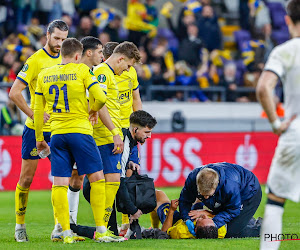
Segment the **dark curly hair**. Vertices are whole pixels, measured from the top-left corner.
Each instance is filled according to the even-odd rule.
[[[196,238],[199,239],[205,238],[208,239],[217,239],[218,237],[218,228],[214,226],[207,226],[201,227],[203,226],[198,226],[196,230]]]
[[[140,110],[133,112],[130,116],[130,123],[138,125],[142,127],[148,127],[148,128],[152,129],[157,123],[156,119],[150,115],[150,114],[145,111],[141,110]]]

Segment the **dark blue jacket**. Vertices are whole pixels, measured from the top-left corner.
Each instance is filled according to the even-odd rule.
[[[193,203],[195,202],[196,198],[200,199],[204,205],[213,211],[216,216],[212,219],[218,228],[219,228],[229,222],[240,214],[243,202],[251,198],[256,193],[260,186],[258,180],[255,175],[251,172],[238,165],[225,162],[220,163],[216,163],[205,165],[192,171],[187,178],[184,187],[181,192],[179,202],[179,206],[181,217],[185,220],[191,218],[187,215],[191,209]],[[204,197],[199,194],[197,190],[196,177],[199,171],[204,168],[210,168],[219,173],[219,183],[216,189],[215,194],[208,199],[204,199]]]

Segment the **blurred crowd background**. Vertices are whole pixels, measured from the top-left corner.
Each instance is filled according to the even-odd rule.
[[[267,58],[273,47],[284,42],[289,39],[288,29],[284,21],[286,0],[174,0],[170,1],[154,0],[109,0],[0,0],[0,102],[4,104],[1,110],[1,122],[2,134],[12,134],[11,129],[21,122],[21,113],[8,98],[9,87],[14,81],[19,71],[28,57],[46,44],[46,24],[55,19],[62,19],[70,26],[69,37],[75,37],[79,39],[89,35],[98,37],[104,45],[107,41],[133,41],[138,47],[142,56],[142,64],[136,65],[140,87],[141,96],[143,101],[194,102],[211,102],[215,101],[238,102],[256,102],[254,90]],[[282,95],[282,87],[279,81],[274,94],[274,99],[279,113],[283,112],[281,107]],[[28,101],[30,97],[28,93],[26,97]]]

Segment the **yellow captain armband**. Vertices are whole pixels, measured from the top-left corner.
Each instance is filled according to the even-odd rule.
[[[115,128],[110,131],[111,132],[113,136],[118,135],[118,128]]]

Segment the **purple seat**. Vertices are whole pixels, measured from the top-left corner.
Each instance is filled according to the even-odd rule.
[[[170,29],[166,28],[158,28],[157,32],[157,36],[163,37],[167,39],[170,39],[175,37],[173,33]]]
[[[240,30],[235,32],[234,33],[235,41],[236,41],[238,49],[240,50],[238,51],[242,51],[243,45],[244,42],[247,41],[251,40],[251,35],[249,31],[245,30]]]
[[[282,4],[278,2],[269,2],[271,3],[267,3],[267,5],[270,11],[270,15],[272,20],[272,25],[273,29],[281,29],[281,28],[286,26],[284,17],[286,14],[286,12]]]
[[[287,41],[290,37],[289,33],[287,29],[283,29],[281,30],[277,30],[273,31],[271,37],[272,35],[272,38],[276,41],[277,45],[281,44]]]

